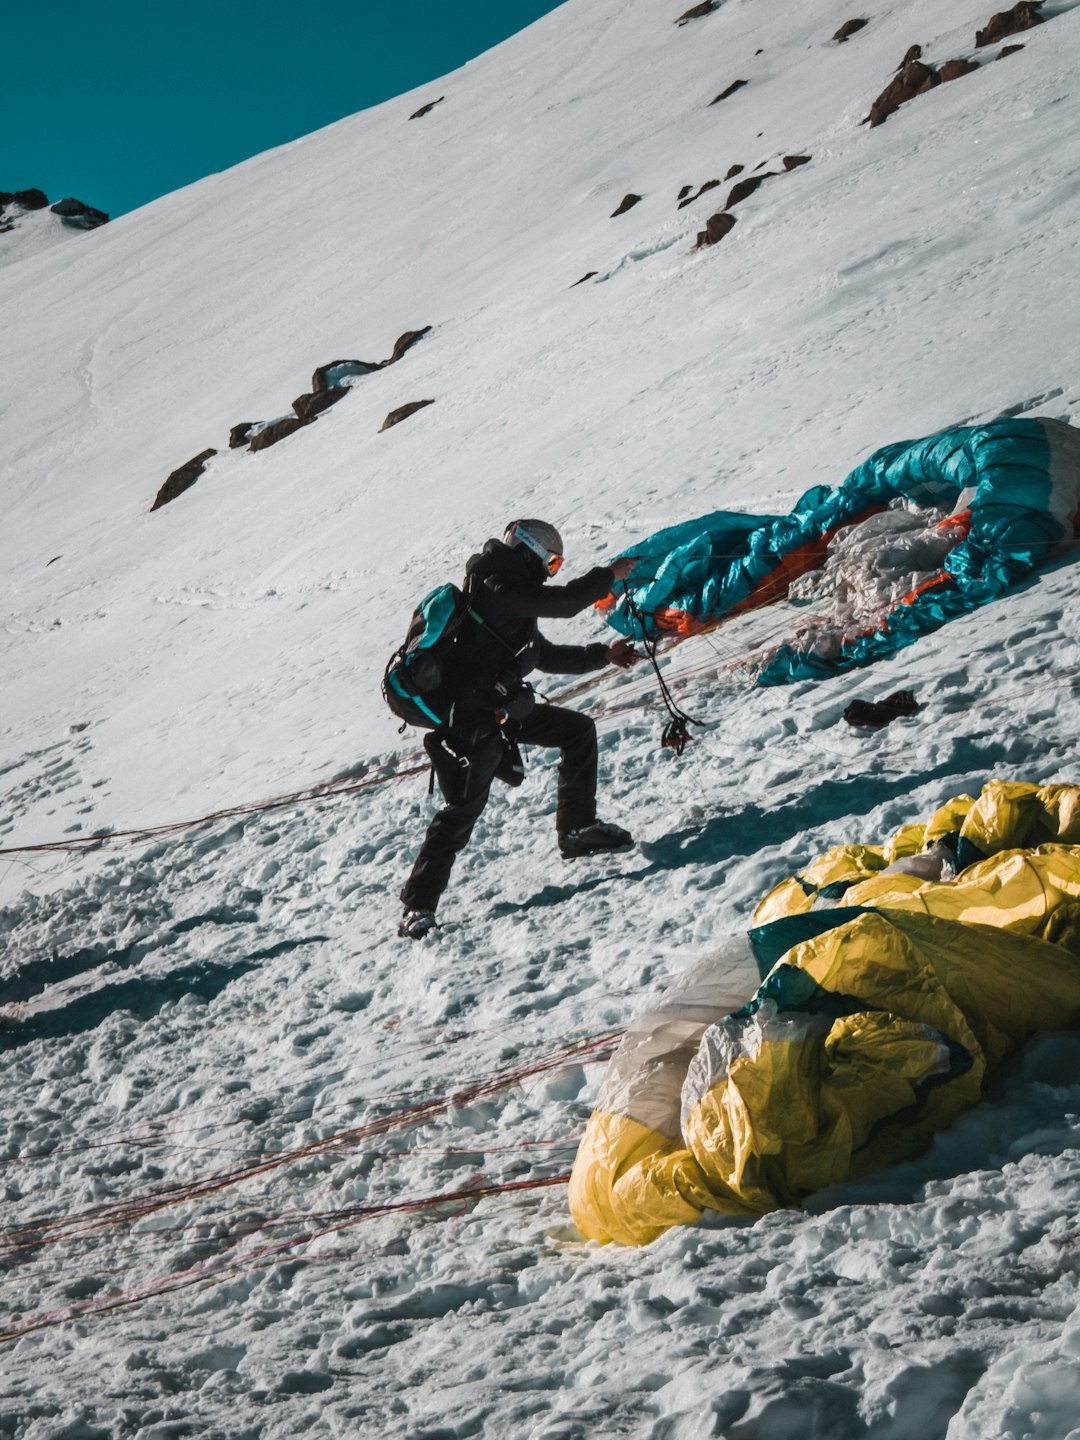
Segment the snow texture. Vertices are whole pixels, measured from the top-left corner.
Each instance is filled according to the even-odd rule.
[[[714,1221],[633,1253],[574,1241],[562,1184],[616,1037],[657,988],[740,932],[764,890],[835,842],[879,838],[991,777],[1075,782],[1080,705],[1079,570],[1072,550],[1014,593],[859,674],[765,693],[750,682],[754,656],[807,622],[806,606],[776,606],[666,652],[660,663],[681,704],[706,722],[681,760],[657,747],[663,713],[644,670],[548,687],[596,717],[601,736],[601,814],[635,829],[636,850],[567,866],[554,849],[554,769],[539,753],[521,790],[495,793],[424,943],[394,939],[400,888],[431,810],[415,735],[399,736],[377,690],[415,602],[518,514],[548,517],[564,534],[571,576],[662,527],[721,507],[780,513],[812,483],[834,484],[878,445],[1008,413],[1080,420],[1080,338],[1074,295],[1080,240],[1080,7],[1052,0],[1017,52],[916,98],[873,130],[859,122],[913,43],[932,64],[973,56],[990,0],[886,4],[843,46],[831,42],[849,6],[730,0],[685,24],[655,0],[571,0],[455,74],[63,242],[34,214],[0,239],[0,453],[3,704],[0,710],[0,1041],[5,1101],[0,1119],[0,1437],[6,1440],[323,1437],[726,1440],[1063,1440],[1080,1435],[1080,1035],[1041,1037],[924,1159],[752,1223]],[[433,326],[395,365],[350,380],[350,398],[265,452],[226,449],[232,425],[276,412],[333,356],[387,356],[396,336]],[[693,247],[722,190],[677,202],[735,165],[775,174],[734,207],[739,223],[717,246]],[[873,733],[840,724],[846,704],[911,688],[924,710]],[[219,450],[191,490],[150,515],[164,477],[208,446]],[[547,629],[564,642],[608,635],[592,614]],[[438,401],[382,434],[387,413],[428,397]],[[446,103],[407,123],[437,89]]]

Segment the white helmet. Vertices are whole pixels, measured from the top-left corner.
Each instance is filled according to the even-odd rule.
[[[504,532],[503,543],[512,548],[523,544],[540,559],[549,575],[556,574],[563,562],[563,542],[556,528],[544,521],[533,519],[520,519],[511,523]]]

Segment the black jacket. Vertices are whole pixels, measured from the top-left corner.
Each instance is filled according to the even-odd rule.
[[[463,688],[487,699],[497,685],[513,685],[534,669],[561,674],[584,674],[604,667],[607,646],[599,642],[584,646],[555,645],[539,633],[538,618],[570,618],[610,593],[615,580],[611,568],[600,566],[561,586],[547,583],[540,560],[524,546],[509,547],[496,539],[487,541],[481,553],[471,557],[466,567],[465,591],[480,622],[468,626],[462,674]]]

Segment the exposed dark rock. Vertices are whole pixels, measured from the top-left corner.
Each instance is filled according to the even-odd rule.
[[[1005,45],[998,54],[997,59],[1005,58],[1008,56],[1023,50],[1026,47],[1022,44]]]
[[[736,183],[731,189],[724,207],[726,211],[756,191],[765,179],[769,178],[778,172],[768,172],[760,175],[752,175]]]
[[[271,422],[254,434],[250,441],[250,451],[256,452],[274,445],[304,426],[306,422],[295,415],[288,415]]]
[[[1029,29],[1044,22],[1046,18],[1038,13],[1042,6],[1043,0],[1022,0],[1009,10],[994,14],[986,27],[976,33],[976,47],[980,48],[993,43],[1006,37]]]
[[[0,225],[0,234],[7,233],[15,229],[14,223],[10,223],[5,225]]]
[[[398,362],[407,351],[433,328],[429,325],[420,329],[405,332],[395,343],[391,356],[384,365],[391,365]]]
[[[193,486],[204,471],[207,461],[218,452],[211,448],[202,452],[170,474],[160,488],[151,509],[152,512],[162,507]]]
[[[239,448],[247,444],[251,436],[251,432],[262,422],[243,422],[231,427],[229,438],[229,449]]]
[[[624,196],[618,207],[612,214],[610,218],[615,218],[625,213],[631,209],[642,200],[642,196],[635,193],[631,192]]]
[[[787,155],[783,157],[783,163],[785,171],[790,171],[810,162],[812,157],[808,155]]]
[[[599,272],[593,271],[589,271],[569,288],[575,288],[594,276]]]
[[[320,392],[304,394],[293,400],[293,409],[300,420],[308,424],[320,414],[345,397],[349,391],[344,387],[333,387]]]
[[[39,189],[29,189],[17,192],[0,192],[0,209],[10,204],[18,205],[25,210],[35,210],[47,207],[49,203],[48,199],[44,192]]]
[[[724,180],[726,181],[743,172],[745,168],[742,164],[733,164],[725,175]]]
[[[832,37],[833,41],[837,43],[845,43],[851,35],[855,34],[869,23],[866,18],[854,18],[845,22]]]
[[[705,229],[698,233],[695,248],[702,248],[716,243],[729,233],[736,223],[736,217],[723,211],[715,214],[708,219]]]
[[[940,68],[939,74],[942,83],[946,83],[978,70],[980,66],[978,61],[960,58],[947,61]]]
[[[941,84],[941,77],[934,68],[914,59],[898,73],[875,101],[863,123],[869,122],[871,128],[881,124],[903,104]]]
[[[696,193],[690,194],[687,198],[680,200],[679,208],[683,208],[697,200],[705,193],[717,187],[722,183],[720,180],[713,179],[703,183]]]
[[[431,111],[434,107],[445,99],[444,95],[435,100],[426,104],[413,113],[408,117],[410,120],[423,117]]]
[[[901,71],[914,61],[920,59],[922,54],[922,48],[920,44],[911,45],[896,70]]]
[[[748,84],[747,80],[738,79],[734,81],[719,94],[715,98],[710,104],[713,105],[724,100],[741,88]]]
[[[382,368],[386,362],[370,362],[346,359],[333,361],[326,365],[318,367],[313,374],[311,389],[317,395],[332,389],[339,388],[344,379],[354,376],[361,376]]]
[[[687,196],[693,189],[693,185],[683,185],[680,189],[677,199],[681,202],[685,196]]]
[[[702,18],[718,8],[719,0],[702,0],[702,2],[683,13],[675,23],[680,26],[696,18]]]
[[[404,420],[419,410],[433,403],[435,399],[424,399],[401,406],[389,413],[380,429],[380,433]]]
[[[51,211],[61,216],[65,224],[78,229],[93,229],[108,222],[109,218],[108,214],[96,209],[73,197],[68,197],[57,202],[50,207]]]

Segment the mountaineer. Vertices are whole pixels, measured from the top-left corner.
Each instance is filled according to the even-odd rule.
[[[515,786],[525,777],[518,743],[560,749],[556,822],[560,852],[567,860],[632,844],[630,832],[596,817],[597,741],[594,720],[575,711],[538,701],[524,677],[535,669],[561,674],[585,674],[611,664],[626,670],[639,656],[626,639],[583,646],[554,645],[539,632],[538,618],[570,618],[611,593],[615,580],[627,578],[637,561],[631,556],[594,569],[562,586],[547,585],[563,564],[563,544],[557,529],[544,521],[521,519],[510,523],[501,540],[491,539],[467,563],[464,591],[474,623],[463,626],[454,655],[453,706],[447,721],[424,738],[445,803],[430,823],[418,857],[400,895],[405,908],[398,932],[403,938],[420,939],[436,925],[435,912],[457,856],[465,846],[485,806],[493,778]]]

